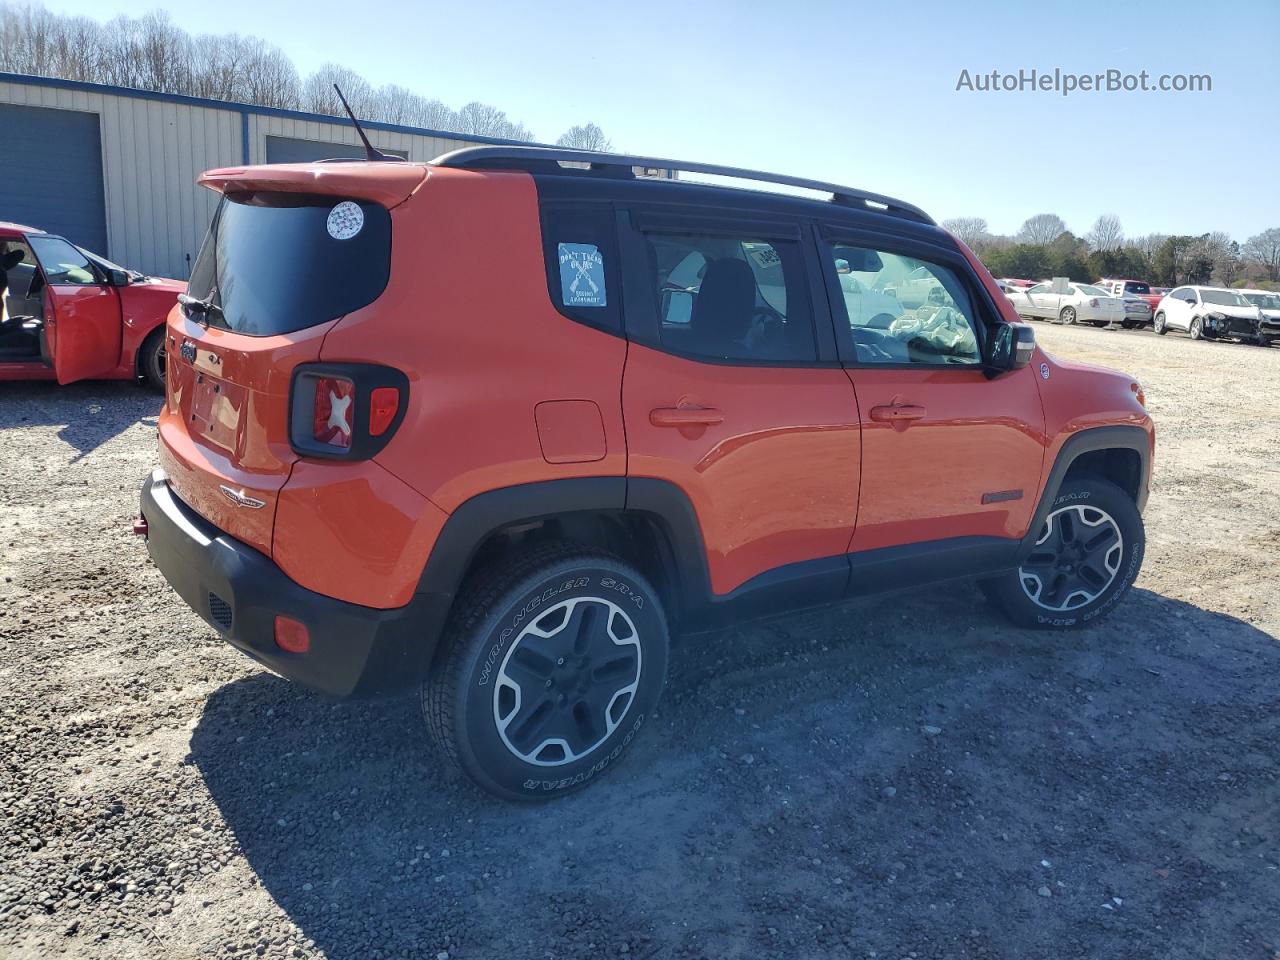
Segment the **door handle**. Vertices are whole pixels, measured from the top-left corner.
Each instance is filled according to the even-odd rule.
[[[725,418],[720,410],[713,408],[687,407],[673,407],[671,408],[656,408],[650,411],[649,419],[653,426],[664,427],[710,426],[722,423]]]
[[[926,408],[920,405],[904,404],[896,404],[878,406],[870,408],[870,416],[873,421],[893,423],[920,420],[926,416]]]

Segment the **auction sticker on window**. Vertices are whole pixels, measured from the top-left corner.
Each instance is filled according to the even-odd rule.
[[[606,306],[605,275],[603,257],[597,245],[582,243],[559,243],[558,250],[562,291],[562,301],[565,306],[600,307]]]
[[[339,240],[345,240],[353,238],[360,232],[364,225],[365,219],[362,208],[356,203],[351,201],[343,201],[334,206],[329,213],[327,220],[327,231],[332,238]]]

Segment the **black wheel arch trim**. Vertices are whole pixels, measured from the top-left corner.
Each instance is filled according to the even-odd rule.
[[[1151,437],[1147,429],[1134,425],[1114,425],[1087,428],[1070,436],[1060,449],[1046,479],[1041,497],[1026,534],[1022,540],[1020,554],[1023,555],[1033,547],[1037,536],[1055,501],[1071,466],[1082,455],[1093,452],[1119,449],[1133,451],[1138,455],[1140,462],[1139,480],[1135,500],[1139,513],[1144,510],[1148,497],[1151,472]]]

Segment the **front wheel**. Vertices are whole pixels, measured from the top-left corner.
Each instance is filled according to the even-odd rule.
[[[557,797],[582,787],[618,762],[654,709],[665,680],[669,640],[664,612],[658,594],[640,573],[616,556],[567,544],[549,544],[478,576],[461,594],[442,640],[441,652],[421,692],[426,724],[441,753],[485,790],[507,799],[525,800]]]
[[[1077,317],[1075,309],[1071,307],[1064,307],[1060,313],[1060,320],[1065,325],[1073,325],[1077,322]]]
[[[161,325],[147,336],[139,350],[137,360],[138,373],[144,384],[152,391],[163,394],[165,390],[166,357],[165,346],[165,326]]]
[[[1158,312],[1155,316],[1153,322],[1153,331],[1158,335],[1164,336],[1168,331],[1166,324],[1166,315],[1162,312]]]
[[[1189,329],[1190,338],[1194,340],[1200,340],[1205,339],[1202,328],[1201,320],[1197,317],[1192,320]]]
[[[1077,628],[1094,624],[1109,614],[1131,586],[1141,567],[1145,549],[1145,533],[1141,517],[1133,500],[1117,486],[1101,478],[1083,477],[1063,484],[1041,528],[1037,539],[1017,570],[985,582],[984,589],[1013,622],[1021,626],[1051,629]]]

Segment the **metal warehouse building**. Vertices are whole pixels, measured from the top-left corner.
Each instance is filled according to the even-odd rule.
[[[350,122],[328,116],[87,83],[0,73],[0,219],[22,223],[60,234],[127,267],[155,275],[186,279],[216,205],[218,195],[194,183],[204,169],[243,164],[300,161],[365,154]],[[474,144],[511,142],[424,129],[371,122],[363,124],[378,149],[414,161],[426,161],[451,150]]]

